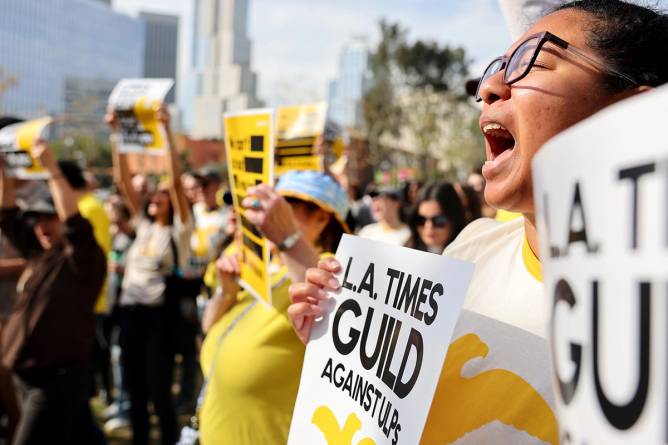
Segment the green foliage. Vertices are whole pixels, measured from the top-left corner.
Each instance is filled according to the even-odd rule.
[[[406,44],[398,48],[396,55],[396,62],[405,77],[405,83],[415,89],[426,89],[436,92],[444,92],[451,91],[452,87],[460,87],[468,74],[468,62],[464,49],[459,47],[453,48],[447,45],[442,47],[436,42],[426,42],[419,40],[411,44]]]
[[[437,161],[444,165],[449,174],[456,174],[455,170],[469,170],[477,163],[483,153],[481,141],[477,127],[477,111],[470,103],[464,89],[470,62],[464,49],[431,41],[407,41],[408,31],[398,24],[381,21],[379,27],[381,37],[378,46],[370,56],[370,67],[373,78],[372,86],[365,95],[363,105],[367,136],[371,150],[373,164],[378,165],[379,161],[389,157],[380,141],[385,137],[401,138],[403,142],[410,140],[419,160],[418,170],[420,178],[424,180],[433,179],[437,174]]]
[[[63,158],[72,159],[76,161],[85,168],[102,169],[110,168],[112,165],[112,155],[110,143],[107,139],[97,138],[89,134],[78,134],[56,140],[51,143],[52,150],[57,158]]]

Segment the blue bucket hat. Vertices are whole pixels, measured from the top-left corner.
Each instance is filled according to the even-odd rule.
[[[345,221],[348,210],[348,202],[347,195],[343,188],[330,176],[321,172],[315,171],[295,171],[287,172],[281,176],[275,190],[281,195],[285,197],[290,197],[313,203],[322,209],[333,214],[346,232],[350,234],[350,230]]]

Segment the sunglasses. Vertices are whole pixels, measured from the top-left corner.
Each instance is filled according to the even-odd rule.
[[[417,215],[415,219],[416,225],[421,226],[425,225],[427,221],[430,221],[433,227],[439,228],[443,228],[447,225],[449,221],[447,217],[443,215],[439,215],[432,217],[426,217],[421,215]]]
[[[510,56],[500,56],[493,60],[485,70],[477,88],[475,99],[478,103],[483,100],[480,94],[481,87],[490,77],[505,69],[503,79],[505,85],[511,85],[527,76],[536,62],[538,55],[545,44],[549,42],[570,53],[585,60],[601,71],[624,80],[632,85],[638,85],[633,79],[591,56],[571,44],[549,32],[542,32],[530,36],[513,51]]]

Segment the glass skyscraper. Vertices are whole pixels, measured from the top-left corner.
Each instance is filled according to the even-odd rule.
[[[0,113],[28,118],[46,114],[59,115],[68,112],[67,107],[72,101],[66,99],[66,91],[72,90],[72,82],[85,81],[87,90],[96,85],[106,90],[118,80],[125,77],[141,77],[143,72],[144,40],[144,26],[141,20],[112,11],[105,0],[0,0],[0,83],[8,87],[3,91],[0,87]]]
[[[329,108],[328,117],[337,123],[347,128],[359,128],[363,126],[362,100],[371,83],[371,76],[369,70],[369,46],[366,38],[358,37],[345,45],[339,56],[338,71],[338,77],[329,83],[328,94]]]

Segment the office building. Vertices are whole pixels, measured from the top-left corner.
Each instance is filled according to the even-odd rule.
[[[195,54],[196,60],[195,65],[200,70],[197,95],[194,106],[192,133],[194,138],[205,139],[218,139],[222,137],[222,114],[226,112],[246,109],[261,106],[261,102],[256,97],[256,75],[250,70],[251,44],[247,34],[248,10],[248,0],[199,0],[196,21],[197,30]]]
[[[143,77],[150,78],[171,78],[177,81],[177,59],[179,24],[179,17],[171,15],[140,12],[139,17],[145,24],[144,62]],[[165,99],[167,103],[173,103],[177,86],[176,83]]]
[[[362,128],[364,124],[362,105],[363,98],[371,83],[371,75],[369,69],[369,55],[370,51],[368,40],[364,37],[356,37],[346,44],[339,55],[337,78],[328,84],[328,99],[329,105],[328,118],[347,128]]]
[[[95,88],[97,97],[122,77],[141,77],[143,73],[144,25],[140,20],[112,11],[105,1],[95,0],[22,0],[4,2],[0,22],[0,81],[10,81],[6,88],[0,95],[0,112],[29,118],[47,114],[61,115],[67,111],[68,103],[80,102],[80,98],[69,100],[66,96],[75,97],[83,90]],[[72,86],[72,82],[89,82],[78,89]]]

